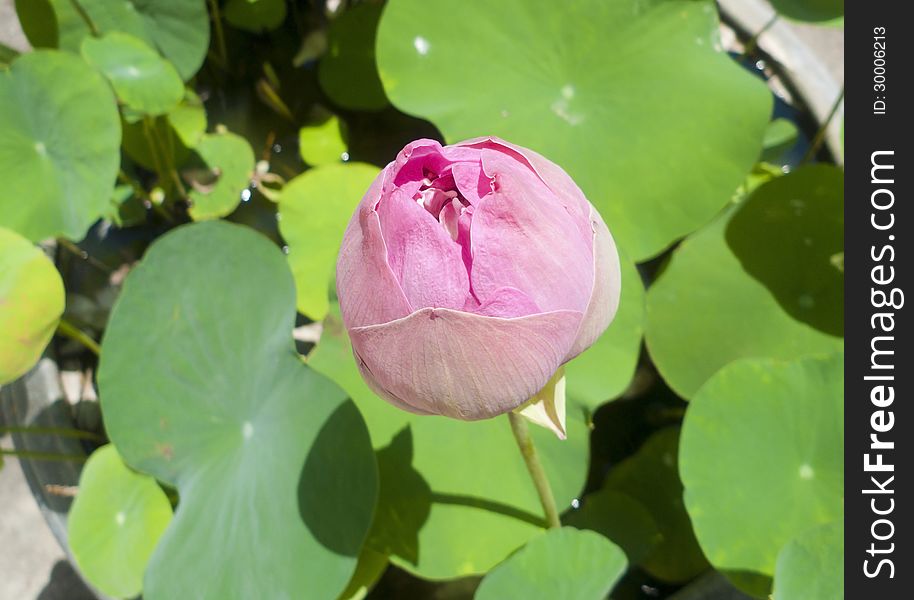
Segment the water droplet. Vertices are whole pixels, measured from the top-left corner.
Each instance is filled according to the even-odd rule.
[[[424,56],[428,54],[430,48],[430,44],[428,40],[421,36],[418,36],[414,39],[413,44],[416,50],[420,55]]]
[[[350,155],[349,153],[344,151],[344,152],[341,153],[341,160],[344,162],[349,161],[350,157]]]
[[[580,501],[578,498],[574,498],[571,502],[571,505],[573,509],[578,509],[580,506]]]
[[[756,68],[761,71],[765,69],[766,65],[765,61],[763,60],[758,60],[755,64]]]
[[[41,156],[47,156],[47,149],[44,143],[40,141],[37,141],[34,146],[36,152]]]
[[[272,146],[272,152],[277,154],[282,152],[282,147],[281,145],[277,143]]]
[[[510,114],[508,110],[507,109],[503,109],[501,112],[501,116],[504,118],[507,118]]]
[[[123,511],[119,511],[115,516],[115,521],[118,526],[123,526],[126,522],[126,516],[124,512]]]
[[[253,436],[254,430],[253,424],[249,421],[245,421],[242,426],[242,434],[245,439],[249,439]]]
[[[562,97],[570,101],[575,95],[575,87],[569,84],[566,84],[561,91]]]
[[[799,474],[800,478],[806,480],[810,480],[815,477],[815,473],[813,468],[808,464],[803,463],[799,469]]]
[[[241,193],[241,201],[244,202],[248,202],[250,199],[252,194],[250,189],[244,189]]]
[[[290,250],[289,246],[288,245],[284,245],[283,247],[282,245],[282,252],[287,255],[289,254]]]

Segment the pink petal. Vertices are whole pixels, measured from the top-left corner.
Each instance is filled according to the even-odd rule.
[[[456,163],[451,168],[451,172],[455,185],[464,198],[473,205],[478,204],[482,198],[492,191],[490,185],[489,177],[484,176],[481,165],[478,161],[474,163]]]
[[[512,319],[481,316],[452,310],[425,308],[397,321],[350,330],[352,345],[362,364],[363,372],[373,388],[397,406],[407,405],[416,410],[467,420],[489,418],[516,408],[541,389],[556,371],[572,344],[582,316],[578,311],[556,311]]]
[[[414,200],[395,189],[390,195],[381,200],[377,209],[381,229],[387,249],[387,262],[414,311],[426,307],[439,307],[459,309],[464,305],[469,294],[469,279],[461,254],[462,248],[450,238],[447,232],[434,217]]]
[[[350,327],[378,324],[401,318],[412,312],[412,308],[386,261],[387,251],[381,232],[378,216],[372,207],[379,197],[383,173],[372,184],[352,218],[344,235],[337,263],[336,285],[343,321]]]
[[[592,345],[606,329],[615,316],[619,304],[621,288],[621,277],[619,257],[613,238],[601,216],[596,209],[592,209],[591,216],[594,232],[594,275],[593,292],[573,347],[565,362],[572,359]]]
[[[514,159],[496,151],[483,149],[481,154],[485,173],[496,178],[496,191],[484,198],[474,212],[471,230],[472,267],[471,278],[476,297],[483,303],[499,288],[505,286],[513,287],[525,293],[544,311],[567,309],[584,312],[589,302],[593,285],[593,271],[592,232],[586,220],[587,234],[582,234],[581,226],[534,173],[519,165]]]
[[[509,287],[501,287],[491,294],[482,305],[471,311],[476,314],[497,317],[509,318],[525,316],[542,312],[534,301],[525,293],[515,288]]]

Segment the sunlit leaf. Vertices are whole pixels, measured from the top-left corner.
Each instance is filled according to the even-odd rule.
[[[79,58],[53,50],[39,50],[16,58],[9,70],[0,70],[0,168],[0,179],[4,185],[4,192],[0,197],[0,225],[14,230],[34,241],[57,235],[82,240],[88,227],[108,209],[120,159],[120,128],[115,98],[109,86],[99,74]]]
[[[172,519],[172,507],[166,495],[153,478],[133,471],[126,466],[113,446],[107,445],[93,452],[81,473],[78,493],[68,515],[68,541],[80,571],[93,585],[106,594],[118,598],[133,598],[142,591],[142,582],[147,563],[159,539]]]
[[[735,209],[731,209],[711,224],[687,239],[673,254],[668,265],[648,291],[646,299],[645,337],[649,352],[663,378],[681,397],[690,398],[708,378],[728,363],[743,357],[768,357],[787,360],[807,355],[834,352],[843,346],[841,338],[823,333],[787,314],[765,286],[747,273],[727,244],[725,232]],[[790,258],[790,266],[799,258]]]
[[[448,142],[494,134],[537,151],[566,169],[600,211],[622,249],[635,261],[645,260],[710,220],[730,197],[757,158],[773,101],[763,82],[736,65],[720,48],[718,19],[713,2],[670,0],[589,0],[565,4],[542,0],[460,0],[391,0],[382,14],[377,43],[379,72],[389,99],[401,110],[433,121]]]
[[[193,76],[203,63],[209,43],[209,17],[206,7],[206,0],[79,0],[79,5],[100,34],[116,31],[124,32],[136,36],[152,47],[156,48],[173,64],[185,81]],[[89,26],[74,6],[73,0],[49,0],[57,20],[59,48],[79,54],[83,40],[92,35]],[[23,28],[31,41],[31,32],[45,26],[45,15],[36,11],[18,14],[23,22]]]
[[[180,505],[149,563],[144,583],[144,598],[158,600],[185,597],[189,590],[199,597],[227,599],[298,597],[335,598],[344,590],[353,573],[372,518],[377,488],[376,466],[367,431],[356,407],[338,387],[303,364],[292,348],[295,287],[282,252],[260,234],[242,226],[216,221],[183,226],[156,241],[125,281],[104,337],[98,380],[106,430],[127,464],[179,489]]]
[[[320,124],[302,127],[299,132],[299,151],[303,161],[308,164],[314,166],[340,162],[343,154],[347,149],[343,136],[343,125],[337,117],[333,116]]]
[[[309,170],[288,182],[282,191],[279,203],[280,231],[289,248],[288,259],[296,282],[298,311],[318,321],[326,316],[329,306],[328,293],[335,270],[336,258],[344,231],[357,205],[379,172],[377,167],[361,163],[344,164],[340,163]]]
[[[57,269],[41,250],[13,231],[0,227],[0,384],[11,382],[25,373],[37,362],[52,336],[64,309],[64,286]]]
[[[679,464],[685,489],[685,502],[697,536],[708,559],[718,568],[774,574],[777,554],[786,543],[811,527],[843,518],[843,354],[826,360],[809,358],[787,363],[766,359],[748,359],[728,365],[707,382],[691,402],[684,421]]]
[[[616,545],[597,533],[570,528],[559,528],[548,532],[531,540],[527,545],[489,573],[482,581],[474,597],[477,600],[502,600],[508,598],[522,598],[526,600],[592,600],[606,597],[627,566],[625,555]]]
[[[253,174],[255,159],[253,151],[245,138],[229,132],[204,135],[195,149],[208,170],[205,177],[190,177],[191,189],[189,193],[191,202],[189,213],[194,220],[202,220],[222,217],[232,212],[241,200],[241,192],[248,187]]]
[[[131,35],[119,32],[111,32],[100,38],[86,37],[82,44],[82,54],[86,61],[98,69],[111,83],[119,99],[131,109],[150,115],[162,114],[174,108],[184,95],[183,82],[172,65],[141,40]]]
[[[844,598],[844,524],[840,520],[802,533],[783,548],[778,555],[775,573],[774,600],[828,600]]]

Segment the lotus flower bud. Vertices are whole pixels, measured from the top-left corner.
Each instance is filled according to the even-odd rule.
[[[380,173],[363,198],[345,231],[337,266],[337,289],[342,315],[361,374],[372,390],[396,406],[413,413],[442,415],[465,420],[485,419],[523,407],[532,398],[541,400],[546,390],[565,389],[552,378],[562,365],[590,346],[606,328],[617,310],[621,282],[618,256],[613,239],[602,218],[563,169],[534,152],[490,136],[443,147],[432,139],[412,142]],[[551,416],[553,430],[564,437],[564,400],[562,404],[530,412]]]

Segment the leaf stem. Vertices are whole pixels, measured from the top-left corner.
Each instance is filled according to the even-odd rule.
[[[100,353],[100,347],[98,343],[87,334],[66,320],[62,318],[58,325],[57,332],[62,335],[79,343],[98,357]]]
[[[553,493],[542,465],[539,459],[525,419],[521,415],[511,412],[507,413],[512,431],[535,487],[544,511],[547,528],[559,528],[561,525]]]
[[[213,24],[215,31],[215,35],[223,69],[227,69],[228,65],[228,61],[227,48],[225,40],[219,6],[217,0],[208,0],[212,16]]]
[[[0,435],[10,433],[40,435],[52,435],[58,437],[65,438],[82,439],[92,441],[103,442],[104,438],[96,433],[69,428],[34,426],[0,426]]]
[[[0,455],[13,456],[22,459],[54,461],[62,461],[83,462],[88,458],[84,455],[73,455],[52,453],[0,448]]]
[[[836,113],[845,95],[845,91],[843,87],[841,91],[833,104],[826,118],[820,126],[799,164],[804,165],[812,159],[818,151],[824,141],[828,128]]]
[[[100,31],[94,22],[78,0],[69,0],[72,6],[79,16],[85,23],[89,29],[92,36],[95,37],[100,37],[101,33]]]

